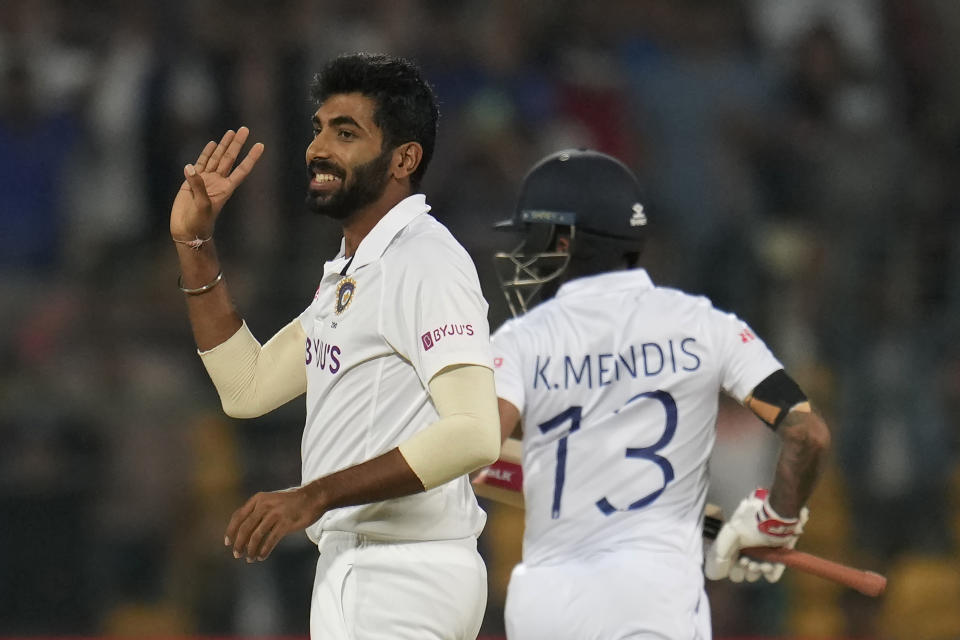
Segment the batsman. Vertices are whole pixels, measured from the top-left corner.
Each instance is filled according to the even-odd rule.
[[[819,476],[830,441],[828,428],[783,366],[744,320],[715,308],[708,299],[656,285],[638,264],[649,224],[640,186],[632,172],[618,160],[594,151],[572,149],[545,156],[527,173],[513,217],[502,225],[523,237],[517,248],[496,255],[502,288],[515,315],[492,338],[502,437],[506,440],[522,422],[523,488],[526,508],[522,563],[512,570],[505,610],[507,633],[510,640],[656,638],[708,640],[712,635],[704,578],[778,581],[785,566],[740,558],[739,549],[760,546],[794,547],[808,517],[806,504]],[[708,485],[707,462],[714,444],[719,394],[722,390],[746,406],[780,436],[782,446],[771,487],[750,493],[723,527],[704,562],[700,532]]]

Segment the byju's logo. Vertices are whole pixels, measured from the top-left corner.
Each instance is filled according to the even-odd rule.
[[[341,369],[341,363],[340,358],[342,351],[339,346],[326,343],[321,340],[307,337],[306,342],[305,365],[328,371],[331,374],[335,374]]]
[[[445,337],[459,335],[474,336],[474,330],[471,324],[452,324],[448,325],[442,325],[438,328],[426,332],[420,337],[425,350],[430,350]]]

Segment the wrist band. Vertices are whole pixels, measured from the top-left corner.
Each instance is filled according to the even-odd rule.
[[[223,272],[221,269],[212,281],[197,288],[186,288],[182,286],[182,275],[178,276],[177,285],[181,292],[188,295],[195,296],[203,294],[214,288],[223,279]]]
[[[192,240],[186,241],[173,238],[173,242],[183,244],[198,252],[203,244],[212,240],[212,235],[205,239],[201,239],[197,236]]]

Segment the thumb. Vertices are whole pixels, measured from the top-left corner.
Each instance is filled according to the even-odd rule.
[[[194,165],[189,164],[184,167],[184,174],[187,182],[190,187],[194,202],[199,210],[203,212],[210,212],[211,208],[211,203],[203,179],[197,172]]]
[[[722,527],[708,553],[705,563],[704,572],[707,578],[713,580],[719,580],[727,577],[740,548],[738,533],[728,524]]]

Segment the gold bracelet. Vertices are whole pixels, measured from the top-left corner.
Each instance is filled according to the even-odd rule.
[[[186,288],[182,286],[182,273],[178,278],[177,284],[180,291],[187,295],[194,296],[201,295],[213,289],[223,278],[223,271],[221,269],[215,278],[210,282],[197,288]]]

